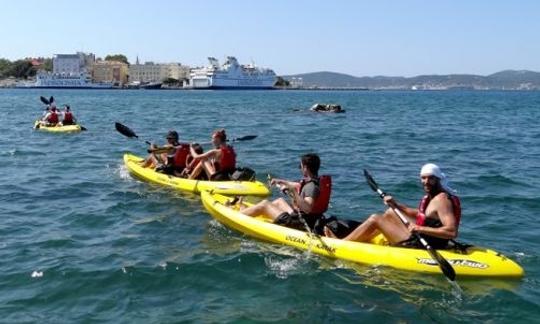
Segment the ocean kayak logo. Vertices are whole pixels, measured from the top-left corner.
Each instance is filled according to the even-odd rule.
[[[462,259],[451,259],[447,261],[452,265],[455,266],[469,267],[472,268],[481,269],[485,269],[489,267],[489,265],[475,261],[468,260]],[[417,262],[420,264],[430,265],[435,266],[439,264],[434,260],[429,258],[428,258],[417,258]]]
[[[318,249],[327,251],[328,253],[333,254],[337,251],[334,247],[329,246],[322,241],[320,237],[319,237],[315,234],[311,234],[313,235],[312,239],[318,239],[318,240],[317,244],[312,241],[309,242],[302,238],[296,236],[290,235],[286,235],[285,238],[286,241],[297,243],[301,244],[309,248],[312,246]],[[309,238],[309,233],[308,236]]]

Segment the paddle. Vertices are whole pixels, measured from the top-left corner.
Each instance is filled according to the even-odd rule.
[[[125,136],[129,138],[134,138],[139,139],[139,138],[133,130],[126,126],[120,123],[116,122],[115,123],[115,127],[118,132]],[[148,141],[145,141],[146,144],[151,145],[152,143]]]
[[[40,100],[46,105],[49,105],[50,103],[50,101],[46,98],[42,96],[40,96]]]
[[[256,135],[248,135],[244,136],[235,138],[225,140],[228,142],[234,142],[247,141],[255,139],[258,136]],[[198,143],[201,145],[205,145],[213,143],[210,141],[206,142]]]
[[[133,138],[140,139],[137,135],[133,130],[126,126],[118,122],[115,122],[115,127],[118,132],[125,136],[129,138]],[[233,142],[246,141],[255,139],[258,135],[248,135],[236,138],[234,138],[226,141]],[[199,144],[203,145],[206,144],[210,144],[213,142],[204,142]],[[148,141],[144,141],[149,145],[151,145],[152,144]]]
[[[437,263],[444,275],[451,281],[455,281],[456,276],[455,271],[448,261],[443,257],[432,247],[429,244],[424,238],[417,233],[413,232],[413,236],[420,241],[423,247],[428,251],[431,256]],[[368,184],[372,190],[378,193],[381,198],[384,198],[387,194],[379,188],[377,184],[373,178],[365,168],[364,170],[364,175]],[[394,206],[391,206],[392,210],[397,214],[405,226],[409,227],[409,222],[400,210]]]

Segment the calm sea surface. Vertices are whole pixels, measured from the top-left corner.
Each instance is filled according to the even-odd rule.
[[[534,322],[540,315],[540,126],[540,92],[419,92],[171,91],[0,90],[0,168],[0,322],[121,322],[125,323],[290,321],[295,322],[352,322],[371,321],[400,323],[437,322]],[[239,164],[256,169],[261,180],[268,174],[295,179],[299,177],[298,156],[311,150],[320,153],[323,173],[333,174],[334,188],[330,215],[360,220],[384,207],[364,181],[361,169],[369,168],[380,185],[401,201],[415,206],[422,195],[418,174],[422,163],[433,162],[440,164],[462,197],[463,213],[460,240],[498,250],[520,263],[527,272],[522,280],[459,280],[463,293],[452,288],[442,276],[432,276],[339,262],[282,246],[260,242],[231,231],[210,218],[195,195],[183,194],[131,179],[122,163],[123,152],[145,153],[144,139],[162,142],[168,129],[178,130],[183,141],[205,141],[217,127],[225,127],[230,137],[257,134],[256,140],[236,144]],[[32,123],[43,112],[40,97],[53,95],[59,104],[68,103],[88,131],[77,134],[63,135],[32,131]],[[347,113],[334,115],[310,113],[306,110],[316,102],[341,104]],[[114,130],[115,120],[128,125],[141,137],[140,141],[127,139]]]

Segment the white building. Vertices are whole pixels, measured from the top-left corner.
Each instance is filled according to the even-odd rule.
[[[53,57],[53,74],[75,75],[79,75],[82,73],[87,74],[91,73],[92,66],[95,61],[95,55],[91,53],[86,53],[78,52],[75,54],[55,54]]]

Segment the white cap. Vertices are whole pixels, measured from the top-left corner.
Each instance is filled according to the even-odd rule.
[[[440,179],[441,185],[445,191],[446,191],[452,194],[456,193],[456,190],[452,189],[449,185],[447,177],[436,164],[431,163],[427,163],[422,167],[420,172],[420,176],[434,176]]]

